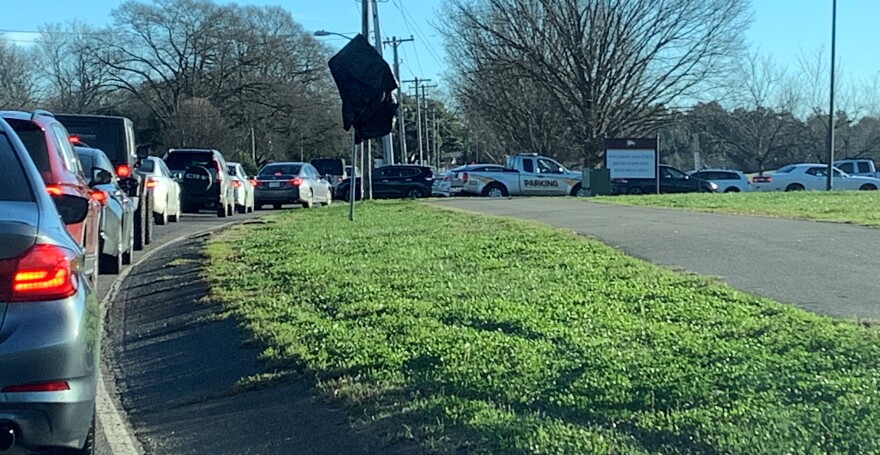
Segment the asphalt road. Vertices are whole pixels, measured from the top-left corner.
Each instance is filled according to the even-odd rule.
[[[182,236],[187,236],[231,222],[238,220],[249,219],[266,212],[257,212],[245,215],[236,214],[232,217],[220,218],[206,212],[200,214],[185,214],[179,223],[170,223],[164,226],[154,226],[153,241],[142,251],[134,252],[132,261],[135,265],[144,255],[169,242]],[[96,455],[123,455],[119,453],[114,454],[105,434],[105,426],[112,422],[111,416],[98,414],[98,427],[96,433]],[[98,285],[99,298],[103,300],[117,276],[112,275],[100,275]],[[115,381],[112,370],[105,365],[103,372],[105,381],[112,388]],[[106,360],[110,354],[106,347],[112,346],[105,337],[103,354]],[[118,397],[112,396],[118,410],[122,411]]]
[[[439,205],[488,214],[507,216],[537,221],[598,239],[633,256],[655,263],[703,275],[718,277],[740,290],[794,305],[821,314],[835,317],[880,319],[880,252],[878,248],[880,230],[852,225],[757,217],[726,215],[592,203],[572,198],[524,198],[504,199],[456,198],[434,202]]]

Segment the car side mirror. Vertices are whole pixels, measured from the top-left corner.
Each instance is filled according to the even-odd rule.
[[[97,168],[92,168],[92,185],[99,185],[108,184],[112,182],[112,174],[108,171],[103,169]]]
[[[141,145],[136,147],[136,155],[139,160],[142,160],[146,158],[150,155],[150,146],[148,145]]]
[[[63,223],[67,225],[80,223],[87,217],[90,206],[89,199],[78,196],[70,195],[62,195],[52,197],[54,203]]]

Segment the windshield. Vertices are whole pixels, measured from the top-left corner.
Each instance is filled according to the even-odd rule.
[[[336,175],[340,176],[343,175],[343,161],[338,159],[315,159],[310,162],[318,171],[322,175]]]

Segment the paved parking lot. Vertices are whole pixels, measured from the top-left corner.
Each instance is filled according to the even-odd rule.
[[[880,319],[880,282],[877,278],[880,262],[877,246],[880,230],[852,225],[757,217],[726,215],[592,203],[572,198],[524,198],[504,199],[456,198],[434,202],[438,205],[494,215],[501,215],[537,221],[599,239],[631,255],[659,264],[703,275],[719,277],[737,289],[792,304],[813,312],[836,317]]]

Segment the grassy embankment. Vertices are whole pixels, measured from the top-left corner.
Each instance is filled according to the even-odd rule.
[[[413,438],[427,449],[442,452],[540,454],[807,454],[880,452],[880,333],[811,314],[792,307],[748,295],[703,278],[676,274],[624,255],[600,243],[531,223],[450,212],[415,203],[395,202],[361,205],[356,223],[344,221],[344,207],[309,211],[298,210],[268,217],[268,224],[240,226],[222,235],[209,246],[206,270],[215,298],[221,299],[264,348],[264,357],[279,369],[289,369],[314,380],[320,392],[348,411],[356,426],[393,438]]]

